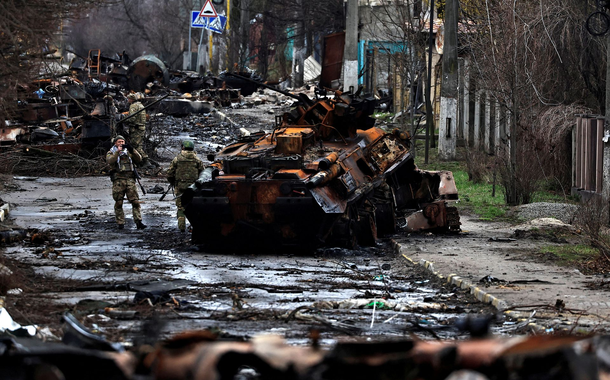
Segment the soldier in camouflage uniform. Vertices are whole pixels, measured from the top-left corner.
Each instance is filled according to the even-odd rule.
[[[142,223],[141,208],[139,201],[139,197],[136,186],[134,167],[134,162],[137,163],[141,162],[142,158],[137,150],[136,151],[132,145],[126,144],[124,136],[117,135],[114,140],[114,146],[106,153],[106,162],[110,168],[112,184],[112,195],[115,202],[114,208],[116,221],[119,229],[123,229],[125,224],[125,215],[122,207],[125,194],[132,207],[133,218],[138,229],[143,229],[147,227]]]
[[[180,231],[184,232],[186,229],[186,223],[184,211],[181,201],[181,195],[187,188],[197,180],[204,168],[203,162],[198,158],[194,148],[194,143],[189,140],[182,141],[182,149],[178,156],[173,159],[167,173],[167,179],[174,187],[176,196],[176,200],[178,224]]]
[[[140,155],[142,158],[142,162],[140,166],[145,167],[151,166],[148,160],[148,157],[143,148],[143,144],[145,136],[146,120],[147,118],[146,111],[137,112],[144,108],[143,104],[138,99],[138,94],[132,93],[127,96],[127,98],[130,104],[127,117],[136,113],[138,114],[125,122],[129,128],[129,137],[131,144]]]

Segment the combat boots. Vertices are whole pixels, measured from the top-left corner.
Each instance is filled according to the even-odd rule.
[[[178,220],[178,227],[181,232],[185,232],[186,230],[186,224],[185,217],[179,217]]]
[[[140,220],[141,221],[136,221],[137,230],[138,229],[145,229],[147,226],[143,224],[144,223]]]

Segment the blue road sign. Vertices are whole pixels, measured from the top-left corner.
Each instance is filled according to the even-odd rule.
[[[222,34],[226,25],[226,16],[219,15],[216,17],[199,17],[200,11],[192,11],[191,20],[191,28],[204,28],[216,33]]]

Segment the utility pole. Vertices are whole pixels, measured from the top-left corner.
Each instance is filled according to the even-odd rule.
[[[602,163],[603,171],[602,197],[606,205],[609,206],[610,198],[610,142],[605,142],[603,146],[603,165]],[[607,56],[606,87],[605,110],[605,116],[604,135],[608,135],[610,128],[610,55],[610,34],[606,35]],[[605,219],[610,224],[610,215]]]
[[[344,91],[349,91],[352,86],[355,91],[358,87],[358,21],[358,0],[347,0],[346,23],[346,30],[344,50],[343,69],[343,87]]]
[[[445,28],[442,69],[441,100],[440,106],[439,135],[438,153],[441,160],[455,160],[456,154],[457,126],[458,104],[457,100],[458,94],[458,59],[457,48],[458,0],[447,0],[446,2],[444,26]]]
[[[432,90],[432,58],[434,42],[433,36],[434,36],[433,30],[434,20],[434,8],[435,0],[429,0],[430,4],[429,13],[429,36],[428,53],[427,76],[427,81],[425,97],[426,105],[426,121],[425,144],[425,164],[428,164],[429,160],[430,136],[430,132],[434,132],[434,124],[432,108],[432,102],[433,96],[431,92]]]
[[[242,70],[243,66],[248,66],[249,62],[248,60],[249,52],[249,31],[250,23],[249,25],[250,17],[250,0],[243,0],[239,2],[240,8],[240,41],[241,41],[239,53],[239,70]]]
[[[299,15],[298,11],[295,11],[295,19],[300,20],[295,23],[293,51],[293,70],[292,87],[301,87],[304,83],[304,35],[305,30],[302,19],[304,18]],[[302,0],[297,0],[298,5],[297,9],[302,9]]]

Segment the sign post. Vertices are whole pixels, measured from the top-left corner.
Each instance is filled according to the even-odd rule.
[[[191,53],[191,28],[199,28],[206,29],[212,32],[220,34],[223,33],[227,23],[227,16],[222,15],[218,15],[211,1],[212,0],[207,0],[200,11],[191,11],[191,15],[189,33],[189,68],[192,64]],[[209,51],[211,62],[212,50],[212,34],[210,34]],[[200,47],[203,37],[203,29],[202,31],[200,41]]]

